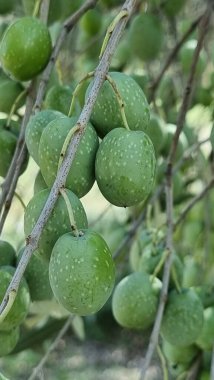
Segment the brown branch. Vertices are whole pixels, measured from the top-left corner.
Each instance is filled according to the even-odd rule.
[[[46,88],[53,68],[63,43],[68,34],[86,11],[95,6],[98,0],[88,0],[81,8],[65,21],[54,48],[48,64],[42,75],[35,102],[32,94],[35,90],[35,81],[32,82],[29,88],[29,95],[27,99],[25,114],[22,123],[20,133],[16,147],[15,153],[3,185],[2,186],[2,192],[0,200],[0,213],[2,213],[3,206],[5,206],[0,223],[0,233],[1,233],[5,220],[10,209],[12,200],[15,190],[23,161],[24,161],[26,148],[25,147],[25,130],[31,114],[40,111]],[[44,2],[41,12],[43,18],[47,17],[48,12],[47,7],[49,2]]]
[[[169,253],[164,265],[164,271],[162,281],[162,285],[158,309],[157,313],[145,358],[145,361],[142,368],[140,376],[140,380],[145,379],[146,373],[149,366],[158,342],[159,335],[164,311],[168,293],[168,288],[170,275],[170,271],[173,259],[173,199],[172,176],[172,171],[173,163],[176,152],[179,136],[181,132],[190,101],[195,73],[200,52],[202,48],[204,39],[207,32],[210,18],[210,9],[207,9],[201,21],[200,30],[198,41],[194,54],[190,73],[185,90],[183,99],[178,117],[177,128],[172,143],[168,159],[168,162],[166,174],[166,220],[167,225],[166,248]]]
[[[177,43],[169,55],[164,65],[156,79],[155,79],[151,85],[150,90],[151,90],[150,97],[150,101],[154,101],[155,94],[165,73],[172,63],[173,61],[176,57],[179,51],[188,38],[196,28],[200,22],[203,16],[199,16],[190,26],[189,28],[179,41]]]
[[[85,131],[94,105],[100,89],[105,80],[107,74],[110,66],[111,59],[114,53],[125,28],[127,22],[131,15],[135,4],[135,0],[126,0],[121,11],[126,10],[126,16],[119,20],[109,40],[103,55],[95,71],[94,78],[83,109],[77,123],[79,129],[73,137],[68,147],[66,154],[58,172],[56,179],[53,185],[46,203],[31,233],[27,238],[27,244],[15,273],[3,299],[2,303],[0,306],[0,315],[6,309],[10,296],[15,293],[16,294],[22,277],[26,267],[31,257],[33,252],[37,247],[43,229],[54,207],[59,195],[60,190],[64,185],[77,149],[80,141]]]

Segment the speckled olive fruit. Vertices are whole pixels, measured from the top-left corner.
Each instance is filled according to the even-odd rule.
[[[0,47],[0,61],[5,72],[15,79],[22,81],[30,80],[42,71],[46,65],[50,57],[52,47],[51,44],[51,40],[49,32],[46,26],[39,19],[32,17],[24,17],[17,20],[8,27],[3,36]]]
[[[7,355],[12,352],[18,342],[20,334],[20,330],[19,327],[15,327],[17,328],[14,328],[9,331],[0,331],[0,343],[1,341],[0,350],[0,357],[6,356]],[[1,373],[0,375],[0,380],[1,378]]]
[[[52,253],[49,267],[50,283],[54,294],[57,300],[69,311],[78,315],[87,315],[92,314],[101,309],[111,295],[115,280],[115,268],[111,253],[106,243],[100,235],[91,230],[83,230],[81,234],[76,237],[69,233],[64,235],[59,238],[54,247]]]
[[[23,322],[27,315],[30,304],[30,298],[29,289],[26,282],[23,277],[21,281],[18,292],[17,293],[16,298],[9,312],[5,318],[0,324],[0,331],[7,331],[13,328],[19,326]],[[0,284],[1,282],[0,291],[0,302],[2,302],[3,298],[8,287],[15,272],[15,268],[8,266],[2,266],[0,269]]]
[[[214,306],[207,308],[204,311],[204,322],[203,327],[199,336],[196,342],[197,344],[202,350],[207,351],[211,351],[213,346],[214,338]]]
[[[113,314],[116,320],[121,326],[132,329],[144,330],[150,326],[151,326],[154,321],[158,305],[158,296],[161,286],[161,282],[156,278],[152,283],[148,274],[144,273],[134,273],[127,276],[118,283],[114,291],[112,301],[112,308]]]
[[[39,192],[47,188],[46,181],[45,183],[44,177],[43,179],[40,169],[35,179],[34,186],[34,194]]]
[[[148,128],[146,132],[150,138],[154,146],[154,148],[157,156],[162,149],[164,145],[164,140],[165,124],[163,120],[157,115],[153,113],[151,113],[151,116]]]
[[[73,87],[65,85],[64,86],[60,85],[53,85],[48,91],[45,98],[44,104],[44,108],[49,109],[53,109],[60,112],[65,115],[68,115],[71,103],[73,92],[74,91]]]
[[[8,265],[13,266],[15,263],[16,257],[16,253],[14,249],[11,244],[10,244],[6,241],[0,240],[0,267],[3,266]]]
[[[194,52],[196,48],[197,44],[197,40],[192,39],[192,40],[187,41],[182,47],[179,54],[179,59],[183,73],[188,75],[191,69],[192,64],[193,60]],[[207,59],[206,54],[204,50],[201,50],[200,53],[196,68],[196,74],[198,77],[202,75],[206,67]]]
[[[164,339],[162,342],[162,347],[164,355],[169,363],[171,363],[171,365],[176,364],[187,364],[191,362],[198,352],[198,348],[194,345],[184,346],[181,347],[172,345]]]
[[[181,10],[184,6],[187,1],[187,0],[167,0],[162,4],[162,8],[168,17],[175,17]]]
[[[134,205],[145,200],[152,190],[155,177],[155,168],[156,164],[154,148],[150,139],[143,131],[128,131],[123,128],[116,128],[105,137],[101,143],[97,153],[95,165],[95,172],[97,183],[102,194],[111,203],[117,206],[126,207]]]
[[[165,131],[165,136],[164,145],[162,150],[162,154],[165,156],[168,156],[171,146],[172,142],[176,129],[176,125],[174,124],[166,124]],[[184,133],[182,131],[179,138],[177,149],[176,152],[176,160],[179,160],[183,155],[188,146],[188,142],[186,137]]]
[[[115,83],[124,103],[124,109],[129,127],[132,130],[146,130],[148,126],[150,117],[149,107],[143,91],[133,78],[123,73],[117,72],[108,73]],[[101,138],[103,137],[114,128],[125,127],[121,116],[119,104],[113,89],[109,82],[105,81],[100,91],[91,116],[91,121]]]
[[[78,147],[66,181],[66,187],[75,193],[79,197],[81,197],[88,193],[95,181],[94,166],[95,158],[99,143],[97,135],[92,125],[90,123],[86,129]],[[48,186],[52,186],[57,174],[59,161],[64,142],[69,132],[76,124],[77,118],[62,117],[64,118],[57,119],[51,122],[45,129],[42,134],[39,146],[39,161],[41,172]]]
[[[31,301],[39,301],[50,300],[53,296],[53,294],[50,286],[49,277],[49,269],[48,264],[39,258],[34,255],[31,258],[29,263],[25,271],[24,276],[27,282],[29,288]],[[24,247],[19,251],[17,263],[18,264],[24,251]]]
[[[7,125],[7,119],[0,119],[0,176],[5,177],[9,168],[15,149],[17,141],[17,137],[19,133],[19,123],[15,121],[10,121],[10,125]],[[21,170],[21,174],[25,169],[28,161],[27,157],[23,164]]]
[[[130,26],[129,35],[130,49],[134,55],[135,55],[140,59],[144,61],[150,61],[158,57],[161,50],[164,35],[162,27],[160,20],[157,16],[147,13],[143,13],[134,17],[132,21]]]
[[[58,238],[71,230],[70,222],[66,205],[64,200],[62,196],[60,195],[52,212],[44,228],[39,241],[38,248],[35,252],[35,254],[46,260],[49,260],[53,247]],[[26,237],[30,234],[47,200],[50,191],[47,189],[36,193],[27,206],[25,213],[24,220],[24,228]],[[83,207],[81,202],[74,193],[67,189],[66,188],[66,192],[72,207],[77,228],[82,229],[87,228],[87,218]]]
[[[4,113],[9,114],[14,103],[19,95],[21,94],[23,90],[23,86],[19,83],[12,80],[8,77],[2,77],[1,72],[0,74],[0,112]],[[23,105],[25,101],[25,97],[23,95],[23,98],[18,102],[16,106],[15,111]]]
[[[26,144],[29,152],[37,164],[39,164],[38,152],[39,148],[39,144],[43,130],[50,122],[61,117],[63,117],[63,114],[54,110],[42,110],[30,118],[26,128],[25,137]]]
[[[161,331],[164,339],[173,345],[178,346],[186,346],[190,345],[195,342],[199,335],[202,329],[203,325],[203,307],[202,303],[200,299],[197,295],[194,290],[190,289],[186,289],[179,293],[175,292],[177,291],[172,291],[169,296],[163,318]]]

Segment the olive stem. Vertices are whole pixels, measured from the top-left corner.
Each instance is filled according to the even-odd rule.
[[[22,99],[27,93],[28,89],[27,88],[21,92],[17,97],[14,102],[9,113],[7,120],[6,127],[8,128],[10,124],[11,120],[12,117],[15,112],[15,111],[17,107],[17,106]]]
[[[160,360],[163,373],[163,380],[167,380],[169,379],[167,366],[166,364],[166,360],[159,345],[157,345],[157,352]]]
[[[80,127],[79,125],[75,125],[69,132],[66,137],[64,142],[63,145],[62,149],[60,153],[60,156],[58,164],[58,171],[62,163],[64,158],[69,144],[72,138],[72,137],[75,133],[76,132],[80,129]]]
[[[79,92],[81,89],[84,82],[88,79],[94,76],[94,71],[87,73],[80,81],[77,85],[73,93],[72,99],[68,115],[68,117],[71,117],[75,109],[75,102],[77,95],[78,97]]]
[[[176,289],[178,293],[181,293],[181,287],[179,283],[177,274],[176,269],[174,265],[172,265],[171,270],[173,280],[175,284]]]
[[[7,303],[6,306],[3,311],[0,315],[0,324],[2,323],[8,314],[15,300],[17,294],[17,290],[16,289],[12,289],[8,295]]]
[[[15,191],[14,194],[17,199],[18,199],[22,206],[25,212],[26,209],[26,206],[20,195]]]
[[[71,229],[75,236],[79,236],[79,231],[78,231],[74,217],[74,215],[71,203],[69,199],[65,189],[63,188],[59,190],[61,191],[60,192],[63,197],[64,201],[65,201],[68,213],[71,226]]]
[[[157,277],[158,274],[162,268],[166,260],[169,255],[169,254],[168,250],[165,250],[159,262],[155,268],[153,273],[152,276],[152,282],[156,276]]]
[[[105,36],[103,42],[100,53],[99,58],[100,60],[105,50],[109,40],[115,28],[118,23],[122,18],[127,17],[128,13],[126,10],[121,10],[117,16],[114,19],[111,23],[108,28]]]
[[[32,17],[37,17],[39,12],[42,0],[37,0],[35,4],[33,12]]]
[[[121,115],[123,122],[124,126],[127,130],[131,130],[130,129],[127,122],[125,111],[125,106],[122,98],[120,94],[116,84],[114,80],[108,75],[107,74],[106,78],[112,87],[113,90],[115,94],[120,108]]]

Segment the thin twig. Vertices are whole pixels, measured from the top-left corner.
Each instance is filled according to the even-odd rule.
[[[44,365],[47,361],[51,353],[56,349],[60,342],[63,337],[66,333],[69,328],[74,317],[72,314],[67,320],[62,328],[59,332],[57,336],[49,347],[46,353],[43,357],[39,363],[34,369],[31,375],[28,379],[29,380],[34,380],[42,370],[42,369]]]
[[[214,176],[210,181],[199,194],[194,197],[189,203],[186,207],[181,213],[175,222],[173,227],[174,229],[174,231],[183,220],[184,220],[186,216],[189,212],[195,205],[198,202],[214,187]]]
[[[180,134],[183,128],[187,111],[190,104],[193,86],[193,81],[194,83],[196,69],[200,53],[203,46],[204,39],[208,30],[209,23],[211,15],[209,7],[204,14],[201,20],[200,27],[200,33],[198,41],[196,48],[194,52],[193,59],[190,71],[190,73],[185,90],[183,99],[180,111],[178,115],[177,126],[171,146],[169,156],[169,161],[168,159],[169,165],[168,165],[170,169],[170,167],[174,161],[176,153],[176,150]]]
[[[54,183],[46,203],[31,233],[26,240],[27,244],[15,273],[3,299],[2,303],[0,306],[0,315],[5,308],[6,308],[10,293],[13,292],[17,292],[20,282],[26,267],[32,255],[33,251],[37,248],[40,237],[44,227],[54,207],[59,195],[60,189],[64,187],[66,180],[68,174],[77,149],[89,121],[91,113],[100,89],[105,80],[107,74],[110,66],[111,59],[115,51],[128,20],[130,17],[135,5],[135,0],[126,0],[122,8],[122,11],[127,10],[127,16],[121,19],[116,26],[110,38],[103,55],[95,71],[94,78],[84,106],[77,122],[80,128],[73,137],[69,145],[64,159],[61,165]]]
[[[41,5],[40,8],[40,19],[46,24],[47,24],[49,12],[50,2],[50,0],[43,0]]]
[[[11,202],[11,199],[8,197],[10,189],[12,189],[11,183],[15,180],[14,175],[16,168],[18,168],[18,173],[20,172],[21,168],[22,162],[19,161],[19,157],[20,153],[22,150],[25,143],[25,128],[29,120],[30,116],[32,112],[34,100],[34,95],[36,87],[36,81],[32,81],[28,89],[28,94],[26,102],[26,108],[24,116],[22,122],[18,139],[12,161],[3,184],[2,185],[2,191],[0,201],[0,215],[2,212],[2,210],[5,203],[7,203],[8,207],[5,207],[9,210]],[[15,189],[14,187],[13,194],[14,194]],[[2,230],[2,228],[1,227],[0,234]]]
[[[165,73],[173,61],[176,57],[179,51],[188,38],[196,28],[200,22],[202,17],[203,16],[199,16],[190,26],[189,28],[175,46],[169,55],[164,65],[159,74],[152,84],[151,85],[150,90],[151,88],[150,101],[153,101],[156,92]]]
[[[0,234],[1,232],[8,213],[10,209],[12,200],[17,183],[22,164],[26,156],[25,133],[26,126],[32,113],[40,111],[46,88],[53,68],[63,43],[68,34],[86,11],[92,8],[96,5],[97,0],[88,0],[81,8],[65,21],[54,48],[48,64],[42,75],[37,94],[35,102],[32,94],[35,91],[36,81],[33,80],[29,88],[25,114],[21,126],[20,133],[15,152],[9,169],[3,185],[2,186],[2,191],[0,201],[0,214],[5,204],[5,208],[0,223]],[[47,7],[49,2],[45,2],[41,11],[42,17],[46,17],[48,13]]]
[[[197,380],[198,378],[198,377],[202,362],[202,354],[203,353],[199,352],[198,356],[197,356],[189,370],[187,376],[186,375],[186,380]]]
[[[164,311],[168,293],[168,289],[170,274],[173,258],[173,199],[172,176],[172,169],[180,134],[181,133],[191,97],[196,68],[200,52],[202,48],[205,36],[207,32],[210,18],[210,10],[207,9],[201,21],[199,36],[197,45],[194,53],[193,60],[189,76],[185,90],[183,99],[178,117],[177,126],[169,154],[166,175],[166,213],[167,225],[166,248],[169,253],[169,255],[165,262],[160,299],[157,313],[145,358],[145,360],[140,376],[140,380],[144,380],[156,347],[157,345]]]
[[[45,70],[42,75],[38,90],[37,98],[34,107],[34,111],[40,111],[45,92],[46,88],[48,82],[53,68],[62,46],[68,34],[73,28],[82,16],[82,15],[95,6],[98,0],[89,0],[84,3],[82,7],[64,22],[62,29],[58,37],[54,48],[48,64]]]

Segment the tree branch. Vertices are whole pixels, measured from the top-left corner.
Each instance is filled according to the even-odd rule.
[[[122,8],[122,11],[127,10],[127,15],[120,20],[116,26],[110,38],[103,55],[95,71],[94,77],[91,88],[88,94],[86,101],[79,118],[77,124],[80,128],[73,137],[68,147],[67,152],[57,174],[57,176],[45,205],[31,233],[27,238],[27,245],[11,282],[7,290],[1,305],[0,306],[0,315],[5,308],[8,302],[9,296],[12,292],[17,292],[20,282],[26,267],[32,255],[33,251],[37,248],[39,239],[43,229],[54,207],[59,195],[60,189],[65,185],[66,179],[80,141],[84,133],[97,97],[100,89],[103,83],[104,82],[110,66],[111,59],[115,51],[127,22],[130,17],[135,5],[135,0],[126,0]]]
[[[181,108],[178,117],[177,126],[169,154],[166,175],[166,213],[167,225],[166,248],[169,253],[164,265],[164,269],[160,299],[157,313],[149,343],[148,349],[146,353],[145,360],[140,376],[140,380],[145,379],[146,373],[157,345],[164,311],[168,293],[168,288],[170,275],[170,271],[173,259],[173,199],[172,176],[172,169],[177,147],[179,137],[183,127],[183,125],[190,101],[192,92],[192,88],[196,70],[196,68],[200,52],[202,48],[205,36],[207,32],[210,18],[210,9],[207,9],[201,21],[198,42],[194,54],[190,73],[185,90]]]
[[[173,229],[175,230],[182,221],[184,220],[186,216],[189,212],[195,205],[198,202],[214,187],[214,176],[210,181],[199,194],[195,196],[182,212],[177,219],[174,224]]]
[[[74,317],[72,314],[67,320],[62,328],[59,332],[57,336],[49,347],[46,353],[43,357],[39,363],[34,369],[31,375],[28,379],[29,380],[33,380],[38,376],[42,369],[44,365],[48,359],[51,353],[56,349],[60,342],[60,341],[66,333],[68,330]]]
[[[150,97],[150,101],[154,101],[155,94],[165,73],[176,57],[179,51],[188,38],[191,34],[196,28],[200,22],[203,16],[199,16],[190,26],[189,28],[175,46],[169,55],[164,65],[156,79],[152,83],[150,88],[151,92]]]

